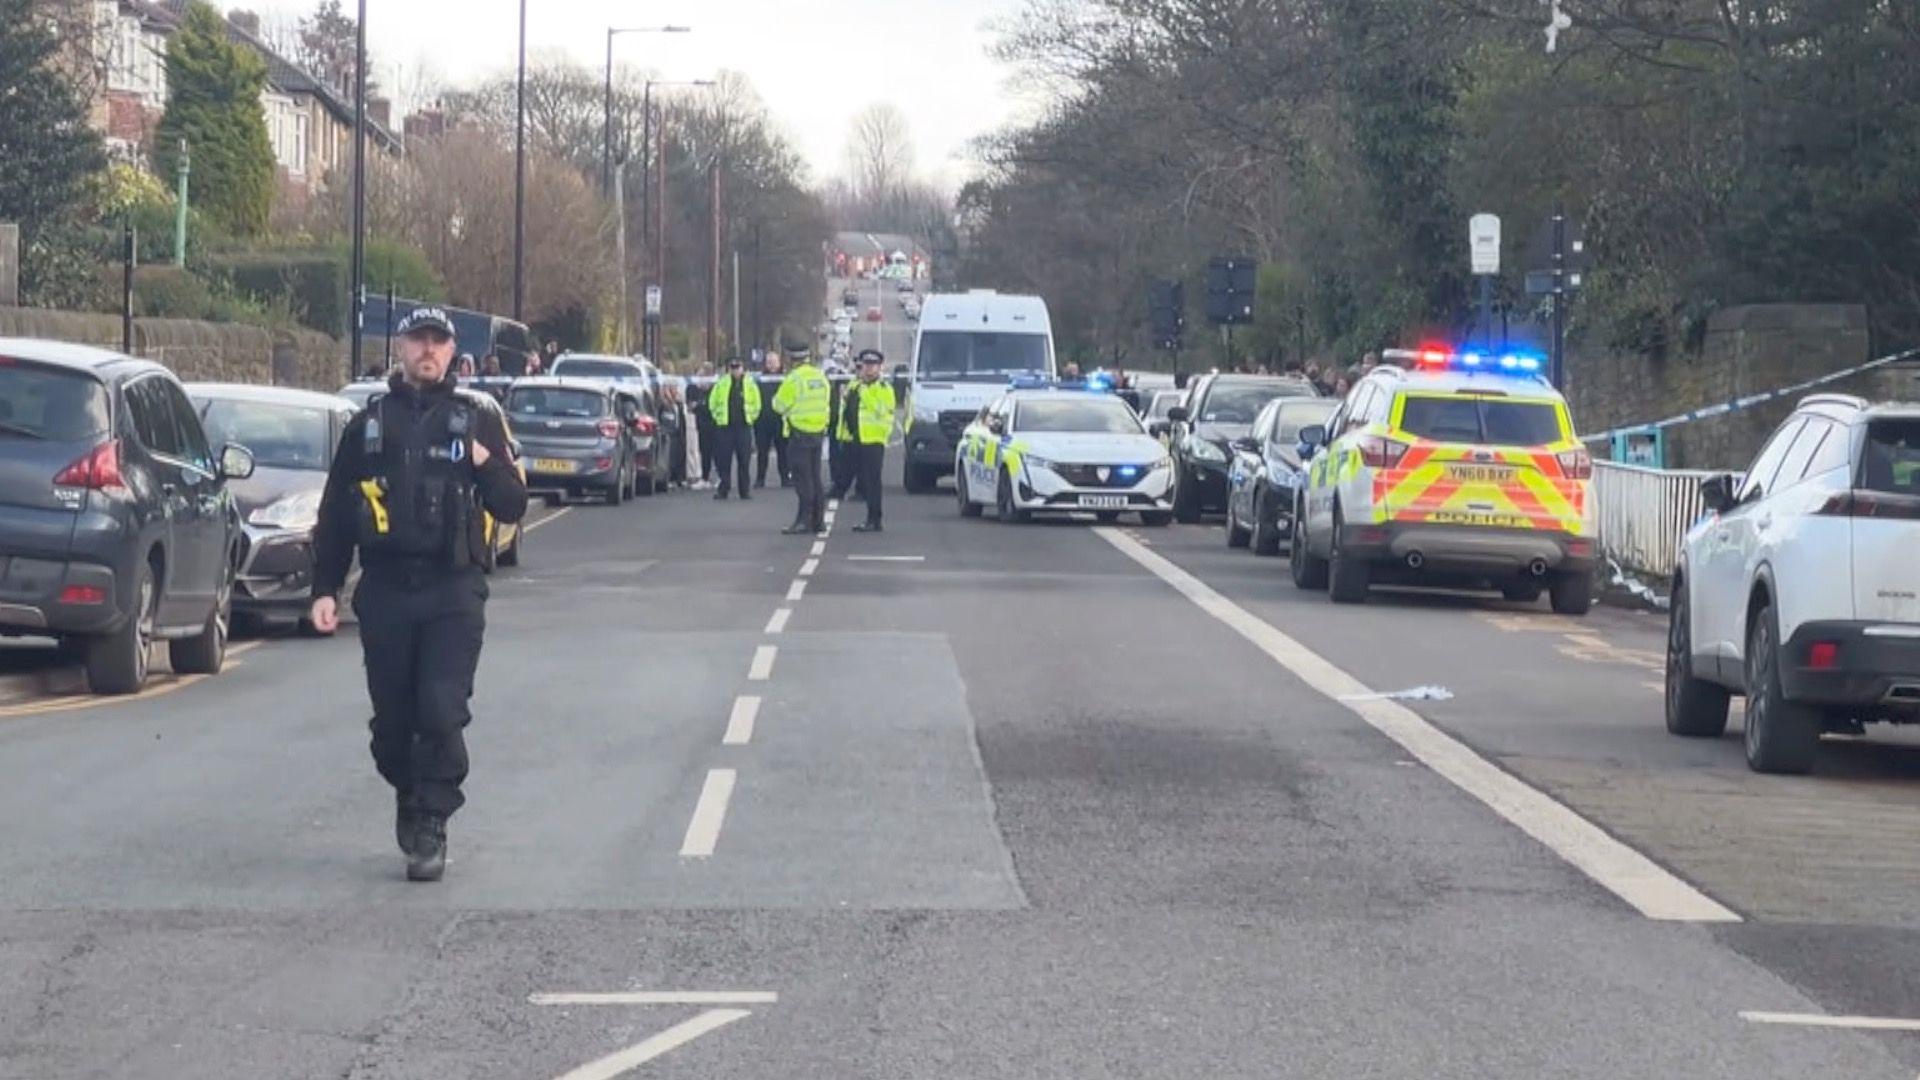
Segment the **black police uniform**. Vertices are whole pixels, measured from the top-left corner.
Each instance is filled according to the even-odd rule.
[[[761,385],[763,408],[755,424],[756,459],[755,486],[764,489],[768,477],[770,452],[776,460],[778,482],[784,487],[792,481],[789,460],[789,438],[785,429],[785,420],[769,406],[773,395],[777,391],[780,379],[774,376],[770,384]]]
[[[837,377],[832,383],[830,415],[832,419],[828,428],[830,489],[827,498],[834,500],[844,500],[855,484],[857,469],[857,448],[853,443],[838,437],[847,389],[853,384],[852,380]]]
[[[712,387],[710,383],[704,387],[690,384],[687,399],[688,408],[693,411],[700,450],[701,468],[701,481],[706,481],[712,478],[718,452],[716,429],[708,404],[708,400]]]
[[[482,569],[487,547],[482,508],[500,522],[518,523],[527,511],[527,492],[509,453],[507,434],[498,413],[462,399],[452,376],[431,387],[416,388],[395,374],[388,388],[348,423],[328,476],[315,531],[314,597],[338,596],[357,548],[363,573],[354,598],[372,703],[371,750],[377,769],[398,794],[401,845],[412,857],[408,827],[435,826],[443,844],[445,819],[461,807],[468,760],[463,731],[470,719],[469,702],[483,640],[488,587]],[[469,458],[474,441],[486,447],[491,457],[477,469]]]

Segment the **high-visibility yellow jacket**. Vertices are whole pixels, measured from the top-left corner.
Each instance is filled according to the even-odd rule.
[[[870,383],[859,381],[849,383],[842,394],[858,393],[857,431],[849,431],[843,406],[836,420],[836,436],[839,440],[867,445],[885,445],[891,437],[897,404],[896,398],[891,381],[880,379]]]
[[[808,362],[795,367],[782,382],[772,401],[772,409],[784,418],[789,431],[805,434],[819,434],[825,431],[831,417],[831,386],[825,374],[816,366]]]
[[[720,376],[713,385],[707,401],[710,414],[717,426],[726,427],[729,421],[729,401],[735,377],[729,373]],[[762,407],[761,393],[756,380],[744,375],[740,377],[744,386],[743,399],[745,424],[751,426],[758,420]]]

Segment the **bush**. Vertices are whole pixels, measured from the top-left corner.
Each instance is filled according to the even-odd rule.
[[[289,328],[295,321],[283,307],[279,310],[233,294],[220,284],[174,266],[154,266],[137,269],[134,282],[134,307],[136,316],[203,320],[211,322],[241,323],[271,328]]]
[[[351,313],[349,286],[351,247],[343,241],[324,249],[254,250],[231,253],[209,259],[209,268],[231,281],[233,289],[265,307],[285,309],[298,324],[338,337],[345,337]],[[390,284],[396,295],[425,300],[442,300],[446,292],[424,255],[406,245],[390,241],[372,241],[366,247],[365,260],[368,294],[385,294]]]

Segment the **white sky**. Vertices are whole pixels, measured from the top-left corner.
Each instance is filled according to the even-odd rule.
[[[604,66],[606,27],[678,24],[692,27],[690,35],[631,34],[616,39],[616,64],[656,70],[666,79],[697,79],[727,68],[746,74],[812,167],[815,180],[844,173],[844,144],[853,116],[874,101],[892,101],[912,122],[919,174],[952,187],[971,174],[966,142],[1026,114],[1005,68],[988,54],[996,39],[988,21],[1009,18],[1023,8],[1022,0],[528,0],[529,58],[565,54],[598,70]],[[451,86],[463,86],[514,65],[518,11],[516,0],[368,0],[368,29],[376,79],[407,96],[423,68]],[[272,22],[311,11],[315,0],[215,0],[222,8],[247,7]],[[345,0],[343,6],[351,16],[356,0]]]

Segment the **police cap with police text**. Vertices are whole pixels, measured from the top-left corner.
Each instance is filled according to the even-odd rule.
[[[450,338],[456,335],[449,317],[443,308],[435,307],[421,307],[413,310],[403,318],[396,329],[396,336],[409,336],[422,333],[436,333]]]
[[[883,364],[885,359],[883,353],[876,349],[869,348],[861,351],[857,356],[857,362],[861,364]]]
[[[783,339],[782,345],[785,355],[790,359],[798,360],[807,358],[811,352],[811,345],[805,340],[795,336],[788,336]]]

